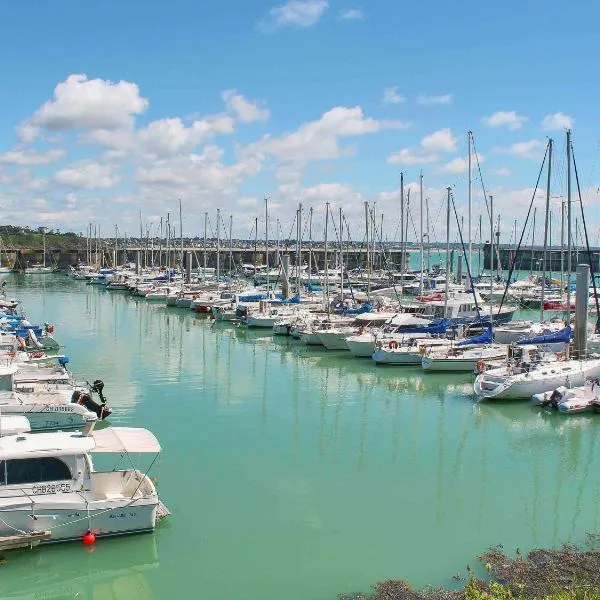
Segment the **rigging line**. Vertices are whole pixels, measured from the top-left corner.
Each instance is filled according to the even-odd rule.
[[[548,142],[542,163],[540,168],[530,204],[528,210],[526,218],[521,234],[518,246],[517,247],[512,261],[509,261],[509,272],[507,278],[506,284],[498,311],[502,309],[505,301],[512,276],[515,269],[516,257],[520,250],[525,232],[531,213],[545,164],[548,157],[549,146],[549,142]],[[494,251],[492,246],[489,251]],[[493,246],[493,240],[491,240],[491,245]]]
[[[487,213],[489,218],[490,212],[490,208],[488,202],[488,198],[483,179],[479,158],[475,143],[475,138],[473,134],[471,134],[471,142],[473,146],[474,154],[476,161],[478,171],[479,175],[479,179],[481,183],[483,194],[486,206]]]
[[[595,330],[595,333],[600,333],[600,301],[598,297],[596,282],[588,236],[587,227],[584,211],[578,173],[572,142],[571,143],[571,152],[573,161],[574,171],[577,189],[581,212],[583,228],[585,236],[587,254],[589,263],[596,307],[597,314],[597,318]]]
[[[388,276],[392,284],[392,288],[393,288],[396,295],[396,299],[400,304],[400,295],[396,287],[395,281],[392,276],[392,271],[390,267],[391,261],[389,261],[387,256],[385,247],[383,243],[382,236],[382,232],[379,232],[379,238],[381,249],[383,261],[382,261],[387,270]],[[373,220],[373,226],[375,230],[375,239],[377,238],[378,230],[377,225],[374,218]]]
[[[451,191],[450,197],[451,197],[453,209],[456,220],[459,235],[463,252],[463,255],[466,259],[467,253],[464,241],[460,224],[454,200],[454,195]],[[476,308],[480,323],[482,320],[481,311],[478,304],[476,291],[473,285],[472,290]],[[470,282],[474,281],[472,280],[469,262],[468,260],[465,260],[467,270],[468,280]],[[450,276],[447,272],[446,277]]]

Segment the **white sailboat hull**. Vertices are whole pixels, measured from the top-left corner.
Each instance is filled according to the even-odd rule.
[[[380,348],[376,348],[372,355],[372,359],[378,364],[412,365],[421,365],[422,356],[418,349],[416,348],[407,351],[403,349],[399,350]]]
[[[324,331],[316,333],[321,343],[326,349],[331,350],[341,350],[348,351],[348,347],[346,343],[346,338],[348,334],[344,332],[335,331],[333,332]]]
[[[509,374],[505,368],[493,369],[477,376],[474,385],[474,392],[481,399],[528,399],[535,395],[563,386],[570,388],[584,385],[587,378],[600,376],[600,360],[592,360],[584,362],[572,361],[556,362],[538,368],[527,373]]]

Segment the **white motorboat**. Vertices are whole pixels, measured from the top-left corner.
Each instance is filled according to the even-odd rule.
[[[372,357],[376,364],[413,365],[420,365],[423,356],[428,348],[437,346],[441,347],[450,345],[451,341],[443,338],[409,338],[400,342],[395,340],[385,341],[378,341]]]
[[[528,399],[537,394],[563,386],[570,388],[584,385],[587,378],[594,378],[600,376],[600,359],[576,360],[557,360],[553,362],[538,362],[535,358],[536,346],[531,346],[520,347],[522,354],[520,360],[507,366],[490,369],[478,375],[474,384],[474,392],[479,399]]]
[[[99,379],[90,390],[86,386],[73,384],[68,373],[62,368],[48,368],[44,366],[28,363],[26,367],[12,365],[0,367],[0,414],[5,415],[26,416],[30,422],[32,430],[66,429],[81,427],[109,416],[111,412],[102,393],[104,385]],[[92,396],[92,392],[98,393],[101,402],[96,402]]]
[[[155,486],[148,474],[136,469],[105,471],[95,471],[92,454],[122,454],[143,453],[158,454],[161,448],[153,434],[146,430],[134,428],[106,428],[96,432],[89,427],[83,432],[22,433],[0,438],[0,464],[4,465],[0,473],[0,536],[21,536],[24,543],[30,538],[46,543],[80,540],[85,536],[101,537],[153,531],[159,518],[169,513],[159,499]]]
[[[492,344],[493,345],[469,346],[454,346],[447,348],[434,348],[424,354],[421,362],[423,370],[428,372],[439,371],[466,372],[474,372],[478,364],[488,361],[500,360],[507,357],[507,346]]]

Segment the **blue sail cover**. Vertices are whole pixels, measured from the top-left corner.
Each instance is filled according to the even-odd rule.
[[[424,326],[410,327],[401,327],[398,331],[402,333],[420,333],[441,334],[445,333],[452,322],[448,319],[442,319],[438,322],[434,323]]]
[[[457,343],[456,346],[463,346],[473,344],[486,344],[491,343],[493,338],[492,329],[488,327],[483,333],[478,336],[472,337]]]
[[[373,309],[372,305],[367,301],[358,308],[350,308],[340,309],[336,310],[336,313],[344,315],[357,315],[367,313],[372,311]]]
[[[565,328],[554,333],[522,339],[517,342],[520,345],[538,345],[556,343],[568,343],[571,341],[573,334],[571,326],[566,326]]]
[[[296,294],[288,299],[275,300],[271,302],[273,303],[271,304],[280,304],[285,305],[294,304],[298,304],[301,302],[300,295]]]

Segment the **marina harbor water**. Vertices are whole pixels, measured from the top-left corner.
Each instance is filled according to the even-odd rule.
[[[334,599],[338,593],[365,590],[380,579],[405,577],[414,585],[452,584],[451,577],[491,544],[501,543],[508,549],[558,545],[599,529],[597,436],[600,420],[592,413],[568,417],[521,402],[475,402],[472,372],[423,372],[421,365],[397,367],[377,366],[371,359],[354,359],[349,352],[305,345],[289,336],[273,336],[271,330],[251,329],[128,294],[119,294],[60,275],[6,275],[7,294],[23,301],[30,322],[51,321],[75,377],[92,374],[105,382],[104,392],[113,411],[106,424],[116,427],[145,427],[155,434],[164,450],[155,471],[157,488],[174,514],[151,534],[98,540],[91,551],[79,542],[9,553],[0,578],[0,598],[93,598],[99,600],[126,597],[146,600],[173,597],[316,600]],[[101,454],[93,462],[98,471],[115,465]]]

